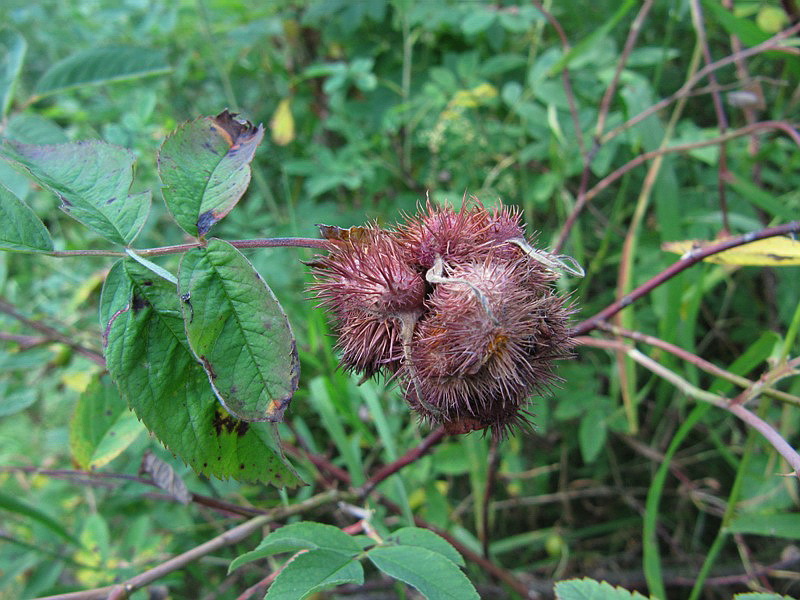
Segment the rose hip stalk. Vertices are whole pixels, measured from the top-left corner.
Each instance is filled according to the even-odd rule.
[[[450,434],[490,428],[499,435],[527,422],[525,404],[531,393],[540,392],[556,379],[553,361],[571,356],[568,318],[572,310],[552,289],[558,267],[574,272],[561,258],[534,248],[519,223],[519,213],[505,208],[488,210],[475,199],[456,212],[449,206],[438,208],[428,203],[423,214],[410,218],[396,230],[380,230],[376,225],[345,232],[337,229],[329,237],[329,254],[311,263],[317,280],[312,288],[320,302],[332,312],[343,367],[371,376],[382,369],[395,375],[405,388],[407,404],[428,422],[442,425]]]

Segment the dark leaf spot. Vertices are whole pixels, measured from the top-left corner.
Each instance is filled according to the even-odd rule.
[[[140,295],[136,293],[134,293],[131,304],[132,308],[135,313],[144,308],[150,305],[147,299]]]
[[[105,204],[107,205],[111,204],[116,201],[116,197],[111,197],[113,198],[108,199]]]
[[[198,235],[205,235],[215,223],[219,220],[212,211],[207,211],[200,215],[196,224],[198,231]]]
[[[241,437],[245,435],[249,429],[249,425],[246,421],[239,420],[236,425],[235,430],[238,437]]]
[[[240,463],[239,468],[240,470],[244,470],[245,469],[245,465],[242,463]]]

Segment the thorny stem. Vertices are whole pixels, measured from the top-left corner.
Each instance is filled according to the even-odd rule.
[[[410,450],[402,456],[381,468],[370,477],[357,491],[358,497],[363,497],[367,495],[380,483],[406,466],[416,461],[431,451],[446,435],[443,428],[439,427],[431,433],[418,445]]]
[[[690,251],[679,260],[631,292],[611,304],[593,316],[580,323],[570,332],[572,336],[583,335],[597,327],[600,322],[606,320],[679,273],[707,257],[744,244],[766,238],[800,232],[800,221],[794,221],[787,224],[772,227],[730,238],[712,245]]]

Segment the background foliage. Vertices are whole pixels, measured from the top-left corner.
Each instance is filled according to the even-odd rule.
[[[0,136],[36,145],[99,138],[130,149],[138,158],[133,193],[153,190],[154,208],[136,247],[160,246],[184,241],[161,203],[154,152],[177,123],[229,108],[268,126],[267,141],[258,148],[249,194],[214,230],[223,239],[294,235],[315,237],[317,222],[349,227],[373,218],[389,224],[426,197],[458,203],[466,191],[488,202],[516,203],[544,246],[554,246],[577,201],[592,196],[563,247],[586,268],[586,278],[561,281],[587,318],[676,260],[660,245],[685,239],[712,239],[725,228],[739,234],[800,216],[800,157],[797,127],[800,58],[796,52],[754,52],[675,95],[703,65],[736,52],[735,33],[746,50],[793,25],[778,2],[736,0],[730,12],[713,1],[553,3],[549,8],[571,44],[568,52],[545,15],[530,4],[395,0],[293,2],[9,1],[0,6]],[[299,473],[310,485],[292,491],[198,476],[153,441],[108,390],[109,414],[80,400],[89,386],[104,398],[108,384],[101,367],[57,337],[11,316],[15,311],[87,348],[99,349],[98,304],[110,259],[0,254],[3,346],[0,350],[0,535],[0,598],[25,598],[102,586],[131,577],[219,534],[256,509],[298,509],[302,517],[346,527],[358,519],[318,493],[365,484],[378,468],[417,446],[425,436],[392,386],[338,372],[324,315],[305,296],[307,250],[259,249],[247,254],[282,302],[298,340],[302,380],[280,431]],[[550,594],[559,578],[585,576],[682,598],[697,579],[710,599],[753,588],[795,594],[800,528],[796,482],[771,447],[733,417],[607,349],[586,347],[559,369],[565,384],[534,403],[536,433],[513,436],[491,452],[489,440],[476,435],[446,439],[431,452],[382,482],[368,501],[371,525],[383,537],[420,517],[478,555],[486,545],[490,563],[537,593]],[[627,309],[619,325],[658,337],[753,380],[797,352],[799,267],[765,268],[699,264]],[[275,569],[262,558],[227,574],[229,561],[258,545],[254,535],[159,580],[174,598],[235,598]],[[56,199],[1,162],[0,182],[29,204],[46,224],[59,251],[109,246],[56,209]],[[734,386],[658,348],[640,348],[692,385],[733,398]],[[751,408],[797,444],[798,404],[753,394]],[[173,466],[189,492],[154,491],[141,461],[147,451]],[[487,575],[487,565],[467,560],[466,573],[486,598],[514,593]],[[784,123],[759,136],[735,136],[727,145],[700,143],[760,122]],[[628,161],[667,145],[696,144],[639,165]],[[673,100],[640,122],[608,134],[661,99]],[[367,569],[376,594],[402,592]],[[776,386],[796,400],[800,382],[795,376]],[[634,48],[624,47],[631,31],[639,33]],[[159,263],[174,271],[177,257]]]

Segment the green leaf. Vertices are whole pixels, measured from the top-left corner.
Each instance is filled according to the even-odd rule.
[[[6,116],[13,100],[15,88],[21,71],[27,49],[26,39],[19,33],[9,28],[1,28],[0,33],[0,121]]]
[[[732,533],[746,533],[765,536],[793,539],[800,539],[800,514],[796,513],[762,514],[752,513],[739,515],[726,527],[726,531]]]
[[[16,513],[34,520],[38,522],[56,534],[74,545],[78,546],[81,544],[76,537],[71,534],[55,519],[46,513],[37,508],[26,503],[10,495],[0,492],[0,510]]]
[[[53,243],[49,233],[43,224],[31,209],[4,186],[0,184],[0,249],[24,252],[49,252],[53,250]]]
[[[229,568],[230,572],[249,562],[279,553],[292,552],[304,549],[310,550],[321,549],[351,558],[361,552],[361,546],[350,536],[334,526],[313,522],[300,522],[283,526],[267,535],[255,549],[240,556],[233,560]]]
[[[3,417],[18,413],[23,411],[36,402],[39,396],[37,388],[31,387],[12,387],[8,381],[0,381],[0,413],[0,417]]]
[[[778,593],[756,592],[748,592],[733,595],[734,600],[796,600],[789,596],[777,594]]]
[[[133,241],[143,226],[150,209],[150,192],[128,195],[133,175],[134,154],[129,150],[102,142],[92,141],[53,145],[31,145],[9,140],[0,149],[0,158],[5,158],[27,170],[38,183],[50,189],[60,198],[62,210],[111,241],[125,245]]]
[[[248,122],[241,122],[226,110],[215,117],[208,116],[186,123],[170,135],[163,144],[158,157],[159,174],[164,185],[163,193],[166,204],[180,227],[194,236],[203,236],[234,207],[247,189],[251,177],[250,163],[264,134],[263,124],[255,127]]]
[[[324,549],[315,549],[298,555],[285,565],[270,587],[264,600],[301,600],[318,591],[347,583],[353,583],[359,585],[364,583],[363,569],[360,563],[347,556]]]
[[[598,27],[594,28],[593,32],[573,47],[559,60],[551,67],[548,73],[549,76],[557,75],[565,68],[569,67],[573,61],[591,52],[611,31],[637,3],[636,0],[627,0],[618,7],[616,12],[612,15],[610,19]]]
[[[605,444],[607,435],[607,425],[604,411],[595,409],[590,409],[581,419],[579,425],[578,436],[579,446],[584,463],[589,464],[595,461]]]
[[[45,73],[35,87],[35,100],[47,95],[80,87],[93,86],[168,73],[171,69],[166,60],[165,51],[131,46],[109,46],[107,47],[91,48],[77,52],[53,65]]]
[[[477,592],[463,572],[451,561],[440,554],[423,547],[405,546],[377,546],[368,551],[367,556],[375,566],[388,575],[409,584],[418,590],[430,600],[438,600],[449,599],[456,600],[479,599]]]
[[[34,113],[15,113],[9,117],[5,133],[7,138],[23,143],[43,145],[48,144],[62,144],[70,141],[66,133],[57,123],[50,119]]]
[[[398,544],[406,546],[414,546],[428,549],[443,556],[458,566],[464,567],[465,565],[463,557],[449,542],[439,535],[427,529],[416,527],[404,527],[393,532],[388,540],[394,541]]]
[[[270,289],[246,258],[230,244],[218,239],[211,239],[206,247],[195,248],[186,253],[181,262],[179,273],[179,287],[187,336],[193,353],[202,365],[217,396],[228,411],[246,421],[280,421],[298,384],[299,362],[293,335],[286,315]]]
[[[716,0],[702,0],[703,9],[708,11],[709,21],[713,20],[719,23],[729,34],[737,36],[743,44],[749,47],[757,45],[763,42],[769,38],[770,34],[763,31],[754,23],[745,18],[738,17]]]
[[[646,600],[646,597],[637,592],[631,592],[619,587],[614,587],[606,582],[600,582],[587,578],[582,579],[575,579],[562,581],[555,584],[555,591],[557,600]]]
[[[776,217],[789,221],[794,220],[797,216],[797,209],[789,207],[785,200],[776,197],[750,181],[731,172],[729,175],[728,184],[746,199],[759,208]]]
[[[70,427],[70,445],[73,457],[82,469],[94,469],[105,465],[124,451],[145,429],[130,410],[109,377],[103,376],[95,378],[77,402]]]
[[[104,331],[105,352],[108,368],[122,395],[146,426],[174,453],[198,472],[214,476],[266,482],[279,486],[297,486],[301,481],[281,453],[274,426],[266,424],[249,424],[232,417],[220,406],[209,385],[206,374],[191,353],[187,342],[176,288],[135,262],[127,259],[116,263],[108,275],[102,293],[100,310],[101,326]]]
[[[468,36],[471,36],[486,30],[494,23],[497,16],[497,11],[488,7],[483,7],[478,9],[471,11],[467,17],[462,21],[461,26],[462,33]]]

